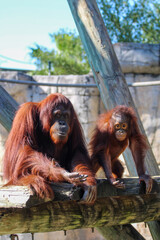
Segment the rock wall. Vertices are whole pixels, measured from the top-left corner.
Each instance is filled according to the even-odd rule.
[[[56,92],[60,92],[69,98],[73,104],[83,128],[87,143],[88,142],[95,124],[97,118],[99,114],[105,111],[103,104],[100,98],[98,88],[57,87],[20,85],[8,83],[0,83],[13,97],[19,104],[29,101],[39,101],[45,98],[49,94]],[[126,79],[127,83],[150,81],[160,81],[159,50],[159,45],[141,44],[129,44],[115,44],[114,47]],[[130,87],[130,91],[140,116],[150,143],[158,163],[160,166],[160,89],[160,85],[158,86],[136,87]],[[24,74],[15,72],[6,72],[0,71],[0,78],[24,80],[36,81],[39,82],[60,83],[85,84],[85,83],[90,84],[94,83],[94,79],[92,75],[86,75],[76,76],[72,75],[64,76],[34,76],[33,78]],[[65,236],[63,234],[51,233],[45,233],[45,239],[48,240],[52,238],[61,239],[104,239],[97,232],[92,234],[91,235],[90,230],[78,231],[80,230],[75,230]],[[6,130],[0,125],[0,158],[2,158],[5,140],[8,134]],[[146,239],[151,240],[152,238],[146,229],[144,228],[143,233]],[[35,234],[35,239],[38,239],[39,234]],[[22,235],[20,239],[24,239],[24,235]],[[6,239],[4,236],[0,239]]]

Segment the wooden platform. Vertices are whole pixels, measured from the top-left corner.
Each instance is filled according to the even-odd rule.
[[[145,194],[145,188],[144,184],[139,184],[139,178],[130,178],[122,179],[126,186],[125,190],[118,189],[110,185],[107,180],[103,179],[97,180],[98,184],[98,198],[94,205],[87,205],[81,204],[80,200],[83,194],[83,190],[68,183],[58,184],[53,184],[52,187],[55,193],[55,200],[47,199],[42,200],[34,196],[28,188],[23,186],[16,186],[1,188],[0,191],[0,214],[1,218],[0,223],[0,235],[14,233],[46,232],[63,230],[92,227],[112,226],[143,221],[146,222],[156,220],[160,220],[160,177],[154,177],[154,186],[151,194]]]

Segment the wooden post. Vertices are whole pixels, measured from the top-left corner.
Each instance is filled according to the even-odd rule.
[[[108,35],[107,31],[100,13],[95,0],[68,0],[68,2],[83,44],[86,51],[87,56],[94,75],[95,80],[99,89],[101,97],[103,101],[106,108],[110,109],[118,105],[123,104],[128,106],[132,106],[136,110],[136,109],[120,66],[115,53]],[[156,161],[152,152],[151,147],[147,153],[145,161],[148,174],[159,175],[160,172]],[[130,173],[135,175],[136,173],[134,164],[132,160],[132,156],[128,150],[126,155],[125,153],[125,158],[126,164]],[[142,133],[145,134],[142,123],[137,113],[140,128]],[[160,226],[157,234],[160,239]],[[153,239],[158,240],[156,237]]]
[[[16,111],[18,107],[18,103],[10,96],[2,86],[0,86],[0,122],[4,127],[7,131],[10,131],[11,125],[12,127],[12,122]]]

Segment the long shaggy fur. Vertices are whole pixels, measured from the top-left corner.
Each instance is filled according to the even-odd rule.
[[[36,193],[41,197],[53,197],[53,193],[48,183],[51,182],[62,182],[64,179],[61,172],[65,169],[70,172],[77,171],[81,174],[87,174],[88,176],[86,184],[90,185],[95,184],[94,174],[91,170],[90,162],[87,150],[85,144],[80,123],[79,122],[77,116],[71,103],[66,97],[61,94],[55,93],[57,94],[52,94],[40,102],[36,103],[30,102],[21,105],[15,116],[12,127],[5,146],[5,152],[3,161],[4,165],[4,178],[8,180],[8,185],[14,184],[17,185],[28,185],[35,190]],[[61,103],[65,108],[70,110],[71,114],[70,125],[70,133],[66,144],[58,145],[54,144],[50,137],[49,133],[53,120],[53,110]]]

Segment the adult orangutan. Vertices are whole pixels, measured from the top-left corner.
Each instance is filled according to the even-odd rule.
[[[148,147],[145,137],[141,134],[137,123],[137,119],[135,113],[132,108],[121,105],[116,107],[110,111],[104,114],[100,115],[93,135],[91,139],[90,145],[91,155],[91,160],[95,174],[101,166],[102,167],[108,180],[109,180],[111,184],[118,188],[124,188],[123,182],[122,184],[118,179],[116,182],[116,177],[121,178],[123,173],[124,169],[121,163],[118,158],[121,153],[125,150],[128,145],[132,153],[133,157],[140,180],[145,182],[146,186],[146,191],[147,193],[151,191],[153,182],[152,178],[148,175],[145,174],[145,170],[144,161],[146,151]]]
[[[87,203],[93,203],[96,198],[96,183],[93,171],[91,169],[90,160],[86,149],[80,124],[71,102],[64,95],[57,93],[50,95],[39,103],[29,102],[22,105],[17,112],[8,138],[5,146],[4,163],[4,178],[9,180],[8,185],[28,185],[41,197],[53,197],[54,194],[49,184],[51,182],[61,182],[66,181],[73,184],[82,186],[84,189],[84,194],[82,200]]]

